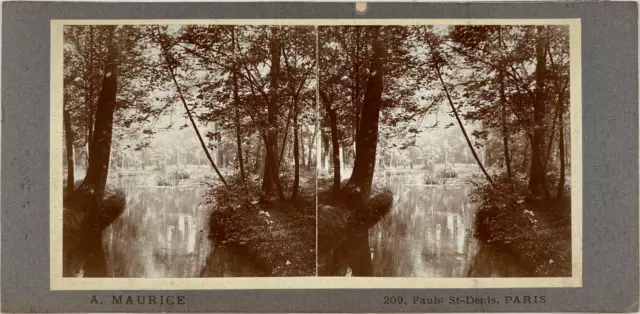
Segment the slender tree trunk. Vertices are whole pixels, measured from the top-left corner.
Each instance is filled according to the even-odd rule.
[[[63,119],[65,135],[66,147],[67,173],[67,186],[66,195],[72,195],[74,188],[74,169],[73,146],[73,135],[71,127],[70,116],[68,109],[64,109],[63,114]]]
[[[487,179],[491,185],[493,185],[493,181],[488,173],[484,167],[475,149],[472,144],[459,116],[456,108],[453,102],[447,87],[443,79],[442,74],[440,71],[440,66],[437,62],[434,67],[439,80],[442,86],[449,104],[461,130],[468,146],[476,162]],[[430,43],[429,45],[433,53],[436,53],[434,48]],[[447,159],[448,151],[448,146],[447,148],[445,158],[445,164]]]
[[[330,161],[329,154],[329,147],[330,135],[328,136],[324,131],[322,134],[323,145],[322,156],[322,163],[323,171],[328,174]]]
[[[535,71],[536,81],[536,86],[534,104],[534,127],[532,145],[531,163],[529,183],[529,190],[534,199],[544,194],[549,199],[549,193],[546,184],[546,175],[544,172],[542,162],[542,150],[544,146],[544,121],[545,109],[544,88],[546,76],[546,67],[544,30],[544,26],[537,26],[536,57],[536,67]]]
[[[563,110],[560,110],[559,116],[560,124],[560,130],[558,147],[560,154],[560,176],[557,189],[557,193],[556,197],[559,201],[563,198],[564,194],[564,188],[566,180],[566,176],[565,171],[566,173],[565,156],[565,146],[564,133]]]
[[[303,129],[300,135],[300,147],[301,151],[300,158],[301,167],[303,168],[306,167],[305,161],[306,163],[305,142],[304,129]]]
[[[340,192],[340,187],[341,171],[339,155],[339,137],[337,123],[337,119],[336,110],[332,108],[332,105],[327,96],[325,92],[321,91],[320,94],[326,111],[329,119],[331,138],[332,148],[333,170],[334,177],[332,195],[335,200],[338,197]]]
[[[318,129],[316,125],[314,123],[314,131],[310,139],[309,146],[308,158],[307,165],[307,169],[310,169],[312,164],[313,153],[313,149],[316,145],[316,137]]]
[[[250,159],[249,157],[252,146],[251,138],[250,137],[247,144],[246,151],[248,153],[243,153],[244,159],[244,163],[245,167],[249,167]],[[249,170],[245,170],[246,173]]]
[[[347,184],[350,187],[357,188],[358,192],[357,195],[362,202],[368,198],[372,187],[373,176],[375,169],[375,165],[378,136],[378,128],[380,108],[382,103],[384,51],[383,44],[379,34],[380,30],[380,26],[374,26],[372,43],[373,49],[373,61],[371,67],[370,75],[367,83],[361,115],[360,124],[360,128],[357,135],[356,144],[357,153],[352,174]]]
[[[261,173],[263,170],[264,165],[263,165],[262,161],[264,160],[263,153],[263,141],[259,139],[258,140],[258,144],[256,147],[255,162],[254,169],[254,173],[257,174]]]
[[[509,136],[507,122],[506,105],[507,107],[506,101],[504,81],[504,74],[502,68],[499,73],[500,94],[501,114],[502,131],[503,139],[503,143],[505,164],[507,171],[508,177],[510,181],[512,177],[511,160],[509,152]]]
[[[543,165],[543,170],[546,174],[548,164],[550,159],[551,159],[551,151],[553,146],[553,142],[555,137],[557,121],[559,117],[560,113],[557,109],[554,115],[554,119],[552,125],[550,129],[551,133],[548,140],[546,152]]]
[[[559,136],[559,140],[558,144],[560,164],[560,173],[557,190],[556,199],[561,200],[564,195],[564,188],[566,180],[565,143],[565,134],[564,130],[565,126],[563,114],[564,112],[564,91],[562,88],[559,93],[557,106],[558,114]]]
[[[233,89],[233,93],[235,110],[236,134],[237,152],[239,168],[242,182],[246,183],[242,148],[241,133],[240,106],[239,89],[237,77],[238,73],[236,62],[234,62],[232,73]],[[235,55],[236,43],[236,31],[234,26],[232,30],[232,50]]]
[[[280,166],[284,158],[286,149],[289,131],[290,125],[290,123],[292,119],[292,110],[290,110],[287,118],[287,122],[284,129],[284,133],[283,140],[279,155],[278,156],[278,169],[280,169]]]
[[[343,147],[340,147],[339,150],[339,162],[341,177],[344,173],[344,158]]]
[[[298,120],[298,100],[294,98],[294,114],[293,118],[294,122],[293,121],[294,135],[293,143],[294,147],[293,149],[294,159],[294,164],[295,168],[294,173],[294,178],[292,190],[292,194],[291,199],[296,200],[298,195],[299,183],[300,164],[299,159],[299,148],[298,127],[299,129]]]
[[[162,45],[162,52],[164,56],[165,60],[165,65],[176,88],[177,92],[194,130],[198,138],[202,148],[208,158],[211,165],[221,181],[225,186],[228,184],[220,172],[208,150],[204,141],[201,135],[190,110],[184,97],[181,89],[176,79],[173,68],[171,63],[171,59],[168,54],[168,48]]]

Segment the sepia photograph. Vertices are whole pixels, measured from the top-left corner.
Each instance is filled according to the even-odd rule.
[[[100,284],[90,278],[153,279],[158,281],[133,281],[150,290],[163,287],[240,288],[259,277],[294,277],[300,279],[264,281],[259,287],[421,287],[426,279],[438,287],[492,286],[573,286],[580,283],[581,202],[571,202],[582,193],[574,183],[580,155],[575,155],[580,83],[576,78],[575,24],[569,21],[488,21],[475,23],[454,20],[412,21],[384,24],[371,20],[343,23],[338,20],[226,21],[58,21],[58,50],[52,50],[52,63],[61,70],[52,74],[52,89],[59,92],[52,120],[61,129],[51,152],[60,158],[52,162],[52,202],[62,204],[51,209],[52,229],[52,269],[70,288],[72,278],[83,278],[73,290]],[[114,290],[122,286],[122,281],[103,281]]]
[[[63,265],[65,277],[181,278],[206,277],[312,276],[316,274],[315,168],[311,157],[315,154],[314,138],[317,133],[315,107],[315,26],[189,25],[65,25],[63,32],[64,185]]]
[[[391,26],[377,25],[319,26],[320,153],[318,168],[318,245],[319,276],[435,277],[572,277],[571,214],[570,77],[569,25],[470,25],[423,25]]]

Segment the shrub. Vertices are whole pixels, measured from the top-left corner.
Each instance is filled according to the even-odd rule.
[[[170,176],[177,180],[185,180],[190,178],[190,174],[183,168],[176,168],[174,171],[170,172]]]
[[[520,212],[524,211],[520,199],[524,198],[523,191],[526,191],[526,183],[522,179],[515,177],[510,180],[505,172],[493,177],[493,186],[485,180],[480,183],[474,182],[475,186],[471,193],[471,201],[477,204],[476,219],[476,237],[487,241],[487,243],[498,242],[508,243],[512,241],[514,237],[521,233],[520,230],[530,227],[532,222],[524,215],[513,215],[513,211]]]
[[[438,185],[442,184],[442,180],[437,178],[437,177],[430,173],[426,173],[424,177],[424,183],[428,185]]]
[[[441,169],[438,173],[438,177],[447,179],[456,178],[458,177],[458,175],[452,168],[448,167]]]
[[[190,178],[190,174],[186,170],[182,168],[178,168],[168,173],[163,171],[158,173],[156,177],[156,184],[159,186],[177,186],[180,180],[185,180]]]

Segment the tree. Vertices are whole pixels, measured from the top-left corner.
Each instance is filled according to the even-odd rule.
[[[347,185],[358,189],[358,194],[361,199],[365,199],[371,190],[375,163],[376,150],[378,138],[378,121],[382,104],[383,80],[383,70],[385,59],[384,47],[380,35],[380,27],[373,27],[372,47],[373,53],[370,74],[366,87],[358,134],[356,138],[356,148],[357,154],[354,163],[354,169]]]
[[[542,153],[544,146],[544,142],[545,132],[544,127],[546,108],[545,90],[546,70],[546,55],[545,50],[546,44],[545,31],[543,25],[536,27],[536,35],[535,48],[536,60],[535,77],[536,81],[535,88],[535,95],[533,109],[533,136],[531,144],[532,148],[531,164],[529,180],[529,189],[533,197],[538,197],[543,193],[549,199],[549,193],[546,183],[546,175],[543,170],[542,159]]]
[[[447,64],[445,57],[438,47],[440,44],[438,36],[435,35],[429,32],[425,32],[425,40],[430,50],[429,51],[430,55],[429,60],[430,67],[435,71],[436,77],[440,84],[448,102],[467,144],[468,147],[481,170],[491,185],[493,181],[480,160],[468,135],[463,124],[457,109],[454,103],[450,92],[446,82],[444,81],[441,67]]]
[[[164,64],[171,79],[175,86],[176,90],[195,132],[200,142],[201,146],[207,157],[212,167],[218,176],[223,185],[227,185],[226,181],[220,172],[209,152],[196,124],[183,93],[179,83],[178,82],[174,71],[178,64],[176,59],[170,52],[171,44],[169,39],[158,27],[156,37],[165,61]]]

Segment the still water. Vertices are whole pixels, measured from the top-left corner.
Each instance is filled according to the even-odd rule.
[[[203,203],[204,187],[192,182],[182,182],[177,186],[154,186],[154,174],[109,178],[109,184],[126,192],[127,203],[124,213],[107,228],[103,234],[103,246],[105,250],[107,266],[107,276],[115,277],[178,278],[198,277],[205,264],[211,245],[207,237],[209,210]]]
[[[511,254],[491,247],[478,241],[473,236],[475,213],[475,207],[470,200],[471,185],[467,180],[471,173],[460,172],[465,179],[451,179],[444,185],[424,185],[424,174],[418,170],[399,173],[388,173],[380,180],[393,191],[394,201],[390,212],[369,230],[369,240],[374,276],[401,277],[526,277],[530,275]]]
[[[423,185],[423,172],[416,171],[407,173],[386,175],[383,182],[393,191],[394,201],[391,211],[369,230],[369,238],[372,255],[372,262],[375,276],[414,277],[466,277],[478,245],[473,237],[474,208],[469,200],[470,186],[461,182],[444,185]]]

